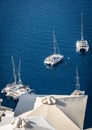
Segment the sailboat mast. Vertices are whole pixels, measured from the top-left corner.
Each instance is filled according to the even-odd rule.
[[[79,80],[78,67],[76,65],[76,82],[75,86],[77,90],[80,90],[80,85]]]
[[[15,66],[13,56],[11,57],[12,59],[12,63],[13,69],[14,79],[14,83],[16,83],[16,77]]]
[[[82,42],[84,38],[83,37],[83,13],[81,13],[81,40]]]
[[[19,77],[18,83],[21,84],[22,83],[21,79],[20,70],[21,63],[21,59],[19,59],[19,63],[18,74],[18,79]]]
[[[53,28],[53,42],[54,46],[53,44],[54,48],[54,54],[59,53],[59,49],[57,43],[57,42],[56,38],[55,33]]]
[[[54,54],[56,54],[56,39],[55,34],[53,29],[53,44]]]

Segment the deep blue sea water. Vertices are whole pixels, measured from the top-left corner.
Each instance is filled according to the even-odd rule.
[[[4,0],[2,1],[0,0],[0,91],[8,83],[14,80],[13,79],[12,71],[11,56],[14,56],[15,63],[18,68],[18,61],[20,57],[22,61],[21,68],[21,77],[24,84],[30,85],[30,88],[34,89],[37,94],[70,94],[75,88],[75,73],[76,65],[78,65],[80,79],[81,89],[86,91],[86,94],[89,96],[88,99],[87,109],[85,119],[85,128],[92,127],[92,1],[82,0],[75,0],[77,1],[69,0],[13,0]],[[56,37],[59,47],[60,51],[64,56],[64,61],[53,69],[48,69],[44,66],[43,62],[46,57],[52,53],[53,53],[52,32],[53,28],[55,31]],[[89,52],[83,55],[76,53],[75,42],[80,39],[80,18],[81,12],[83,12],[84,20],[84,38],[88,40],[90,47]],[[15,108],[16,104],[13,100],[7,99],[0,93],[0,98],[4,98],[3,105],[10,107]],[[70,57],[70,60],[67,59]]]

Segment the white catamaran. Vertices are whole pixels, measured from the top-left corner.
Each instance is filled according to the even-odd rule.
[[[16,77],[15,66],[13,56],[11,58],[12,61],[13,73],[14,82],[6,85],[6,87],[2,89],[1,93],[6,93],[12,89],[14,89],[15,85],[17,85]]]
[[[59,49],[57,43],[54,31],[53,29],[53,39],[54,49],[54,53],[46,58],[45,57],[44,64],[53,66],[54,65],[58,63],[63,60],[64,56],[59,53]]]
[[[17,72],[18,76],[18,83],[14,89],[12,91],[10,95],[12,95],[10,96],[14,98],[12,99],[16,99],[14,100],[19,99],[19,97],[23,94],[27,93],[31,93],[33,90],[28,87],[30,86],[26,85],[23,85],[21,78],[21,74],[20,76],[21,73],[20,72],[21,68],[20,70],[21,63],[21,59],[19,59],[19,67]]]
[[[81,40],[76,42],[76,52],[87,52],[89,49],[89,45],[87,40],[84,40],[83,33],[83,14],[81,12]]]
[[[85,93],[85,91],[81,91],[80,89],[79,76],[78,71],[78,67],[76,65],[76,80],[75,89],[71,95],[84,95]]]
[[[18,78],[18,83],[16,79],[17,79],[16,76],[15,66],[13,56],[12,57],[12,63],[13,67],[14,81],[13,83],[6,85],[6,86],[1,92],[6,94],[6,96],[13,97],[13,99],[17,99],[23,94],[32,92],[33,90],[30,89],[29,86],[25,85],[22,84],[21,75],[20,77],[20,72],[21,58],[19,61],[19,67],[17,72]]]

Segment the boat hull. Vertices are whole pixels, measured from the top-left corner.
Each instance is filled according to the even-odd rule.
[[[76,52],[83,52],[83,53],[88,51],[89,50],[89,46],[87,41],[85,40],[80,40],[82,41],[77,41],[76,44]]]
[[[60,62],[64,59],[64,56],[59,54],[54,54],[49,56],[44,60],[44,64],[51,66],[53,66]]]
[[[83,53],[87,52],[85,48],[81,48],[80,51],[82,53]]]

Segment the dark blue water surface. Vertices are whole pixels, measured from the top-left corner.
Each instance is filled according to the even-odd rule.
[[[13,0],[0,0],[0,91],[8,83],[13,80],[11,58],[12,54],[14,57],[16,66],[18,66],[18,61],[20,57],[22,61],[21,70],[21,77],[24,84],[29,84],[31,88],[35,90],[37,94],[70,94],[75,88],[75,73],[76,65],[78,65],[80,79],[81,89],[85,90],[88,96],[88,101],[86,114],[85,121],[85,128],[92,127],[92,48],[92,8],[92,0],[75,0],[77,1],[69,0]],[[48,69],[44,66],[43,62],[45,58],[53,52],[52,33],[53,28],[54,28],[56,36],[60,51],[64,56],[64,61],[53,69]],[[76,52],[75,44],[77,40],[80,40],[80,18],[81,12],[83,12],[84,18],[84,38],[88,40],[90,47],[90,49],[88,53],[82,55],[77,53]],[[10,107],[15,108],[16,104],[13,100],[7,99],[0,93],[0,98],[4,98],[3,105]],[[67,58],[70,57],[70,60]]]

